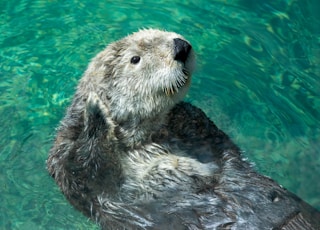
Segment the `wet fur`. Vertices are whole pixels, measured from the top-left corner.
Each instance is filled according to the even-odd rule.
[[[242,160],[239,148],[199,109],[188,103],[180,102],[188,89],[188,81],[182,88],[175,85],[174,78],[190,78],[194,65],[194,56],[191,51],[185,66],[172,59],[172,39],[178,37],[183,39],[180,35],[156,30],[144,30],[111,44],[93,59],[80,82],[73,101],[59,127],[55,142],[50,152],[47,164],[50,173],[56,181],[67,198],[75,207],[94,220],[104,229],[274,229],[318,229],[320,216],[317,211],[294,195],[284,189],[272,180],[256,173],[246,161]],[[136,54],[143,58],[140,66],[130,64],[130,58]]]

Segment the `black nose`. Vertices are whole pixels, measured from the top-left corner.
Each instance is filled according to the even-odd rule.
[[[175,38],[174,41],[174,60],[180,61],[184,63],[186,60],[191,49],[192,48],[190,44],[184,40],[183,40],[179,38]]]

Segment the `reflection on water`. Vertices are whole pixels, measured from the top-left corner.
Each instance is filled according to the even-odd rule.
[[[316,183],[320,175],[320,161],[318,156],[320,147],[320,83],[318,79],[320,74],[319,60],[320,48],[320,19],[317,10],[320,6],[317,1],[263,1],[242,0],[226,1],[200,1],[184,4],[179,1],[147,2],[135,1],[125,4],[117,2],[72,1],[18,0],[0,3],[0,119],[1,123],[0,142],[0,193],[0,229],[95,229],[96,227],[68,204],[46,172],[45,163],[55,129],[71,98],[78,80],[90,59],[108,43],[142,27],[155,27],[175,31],[182,34],[192,42],[198,57],[198,69],[194,76],[192,88],[186,100],[190,101],[203,109],[221,128],[227,132],[244,151],[244,156],[254,162],[258,170],[270,176],[320,209],[320,184]]]

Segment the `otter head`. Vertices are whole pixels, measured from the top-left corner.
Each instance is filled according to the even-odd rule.
[[[90,64],[82,80],[80,88],[88,88],[83,91],[92,91],[96,93],[103,103],[108,106],[111,118],[119,124],[128,122],[131,124],[138,124],[144,121],[161,117],[166,113],[178,102],[183,99],[189,87],[195,61],[193,50],[189,42],[184,39],[181,35],[171,32],[150,29],[137,32],[111,44],[94,58]]]

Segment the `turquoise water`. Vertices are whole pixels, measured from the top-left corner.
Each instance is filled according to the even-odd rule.
[[[152,27],[174,31],[184,35],[192,44],[197,53],[198,64],[191,89],[186,99],[204,110],[244,151],[244,156],[254,163],[257,170],[269,176],[320,210],[320,123],[320,30],[319,1],[287,0],[262,1],[257,0],[175,1],[131,1],[127,3],[112,1],[13,0],[9,1],[0,0],[0,120],[1,124],[0,143],[0,229],[98,229],[95,225],[70,206],[46,171],[45,161],[54,136],[56,127],[71,99],[76,85],[91,58],[110,42],[139,29]]]

